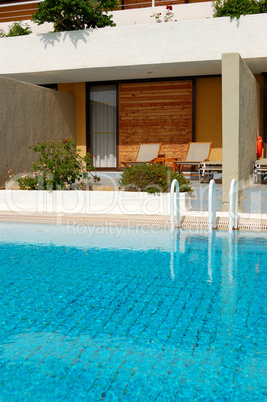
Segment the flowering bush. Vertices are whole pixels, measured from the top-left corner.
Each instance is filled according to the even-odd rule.
[[[165,10],[164,15],[163,17],[161,13],[152,13],[154,14],[150,17],[154,17],[157,23],[173,21],[174,13],[172,12],[172,8],[173,9],[171,5],[167,5],[166,8],[166,12]]]
[[[38,189],[38,172],[36,175],[36,172],[32,173],[33,174],[25,172],[22,176],[17,178],[17,181],[21,190],[34,190]]]
[[[101,180],[91,171],[95,171],[92,162],[92,155],[88,154],[83,158],[79,154],[75,142],[71,139],[66,139],[61,142],[50,141],[46,142],[42,141],[35,145],[28,147],[35,153],[39,153],[40,157],[37,162],[33,162],[33,173],[26,172],[22,175],[16,178],[20,188],[24,190],[34,190],[38,189],[43,190],[70,190],[72,185],[76,183],[79,189],[88,190],[92,189],[91,177],[95,181]],[[14,177],[13,171],[9,169],[9,177],[12,178]],[[91,178],[87,175],[90,174]]]

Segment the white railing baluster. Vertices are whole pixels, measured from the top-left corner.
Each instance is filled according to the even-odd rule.
[[[212,179],[209,184],[209,199],[208,212],[209,228],[209,232],[213,231],[211,230],[217,228],[216,225],[216,188],[215,181]]]
[[[179,184],[177,180],[175,179],[174,179],[171,184],[170,197],[170,204],[171,222],[171,231],[175,230],[174,229],[174,190],[176,187],[176,205],[177,223],[177,227],[180,227],[180,215],[179,196]]]
[[[236,230],[238,229],[237,224],[237,212],[238,198],[238,194],[237,183],[235,179],[234,178],[231,182],[230,188],[229,199],[229,233],[232,233],[233,227],[233,214],[234,216],[234,229]]]

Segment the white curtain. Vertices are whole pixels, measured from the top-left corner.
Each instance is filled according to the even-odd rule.
[[[93,160],[95,167],[116,167],[116,86],[92,86],[90,89],[90,138],[91,152],[94,156]]]

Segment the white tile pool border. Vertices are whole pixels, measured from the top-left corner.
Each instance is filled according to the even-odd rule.
[[[165,216],[119,215],[81,215],[59,214],[32,214],[22,213],[20,214],[4,212],[0,212],[0,222],[25,223],[39,223],[61,225],[79,225],[102,226],[117,226],[154,228],[170,228],[170,216]],[[258,219],[250,217],[239,217],[238,222],[238,226],[239,230],[258,231],[267,232],[267,217],[264,219]],[[208,231],[208,217],[200,216],[189,216],[191,217],[181,216],[181,228]],[[223,230],[228,230],[228,219],[224,217],[217,217],[217,228]]]

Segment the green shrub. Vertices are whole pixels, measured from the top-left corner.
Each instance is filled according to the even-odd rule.
[[[260,1],[254,0],[217,0],[213,2],[213,4],[215,10],[214,17],[220,17],[227,16],[231,17],[231,19],[235,18],[239,19],[241,15],[255,14],[262,13],[267,13],[267,0],[258,0]]]
[[[169,167],[158,164],[143,164],[125,168],[119,181],[119,187],[127,191],[138,191],[152,193],[169,192],[172,180],[177,179],[181,192],[185,192],[192,191],[189,181],[181,174],[177,172],[173,172]]]
[[[21,190],[37,190],[38,188],[38,177],[36,177],[36,173],[29,173],[25,172],[21,177],[19,177],[16,179],[18,183]]]
[[[112,15],[108,15],[108,11],[115,10],[119,2],[116,0],[101,0],[97,1],[91,0],[45,0],[38,5],[38,10],[32,17],[33,21],[39,25],[45,22],[50,22],[54,23],[54,32],[81,30],[92,28],[99,28],[107,26],[113,26],[115,25],[112,20]]]
[[[25,23],[25,28],[20,22],[16,22],[9,26],[9,32],[6,34],[2,28],[0,31],[0,37],[10,37],[19,36],[28,35],[33,32],[32,31],[27,23],[26,25]]]
[[[42,141],[35,145],[28,147],[35,153],[39,153],[40,157],[37,162],[33,162],[33,173],[29,173],[25,172],[22,176],[16,178],[21,190],[33,190],[37,189],[48,190],[70,190],[75,183],[78,189],[89,190],[92,188],[91,178],[96,181],[100,179],[91,171],[95,170],[92,164],[92,156],[88,154],[83,158],[79,154],[75,142],[71,139],[66,139],[60,142],[50,141],[46,142]],[[92,174],[90,179],[88,174]]]

